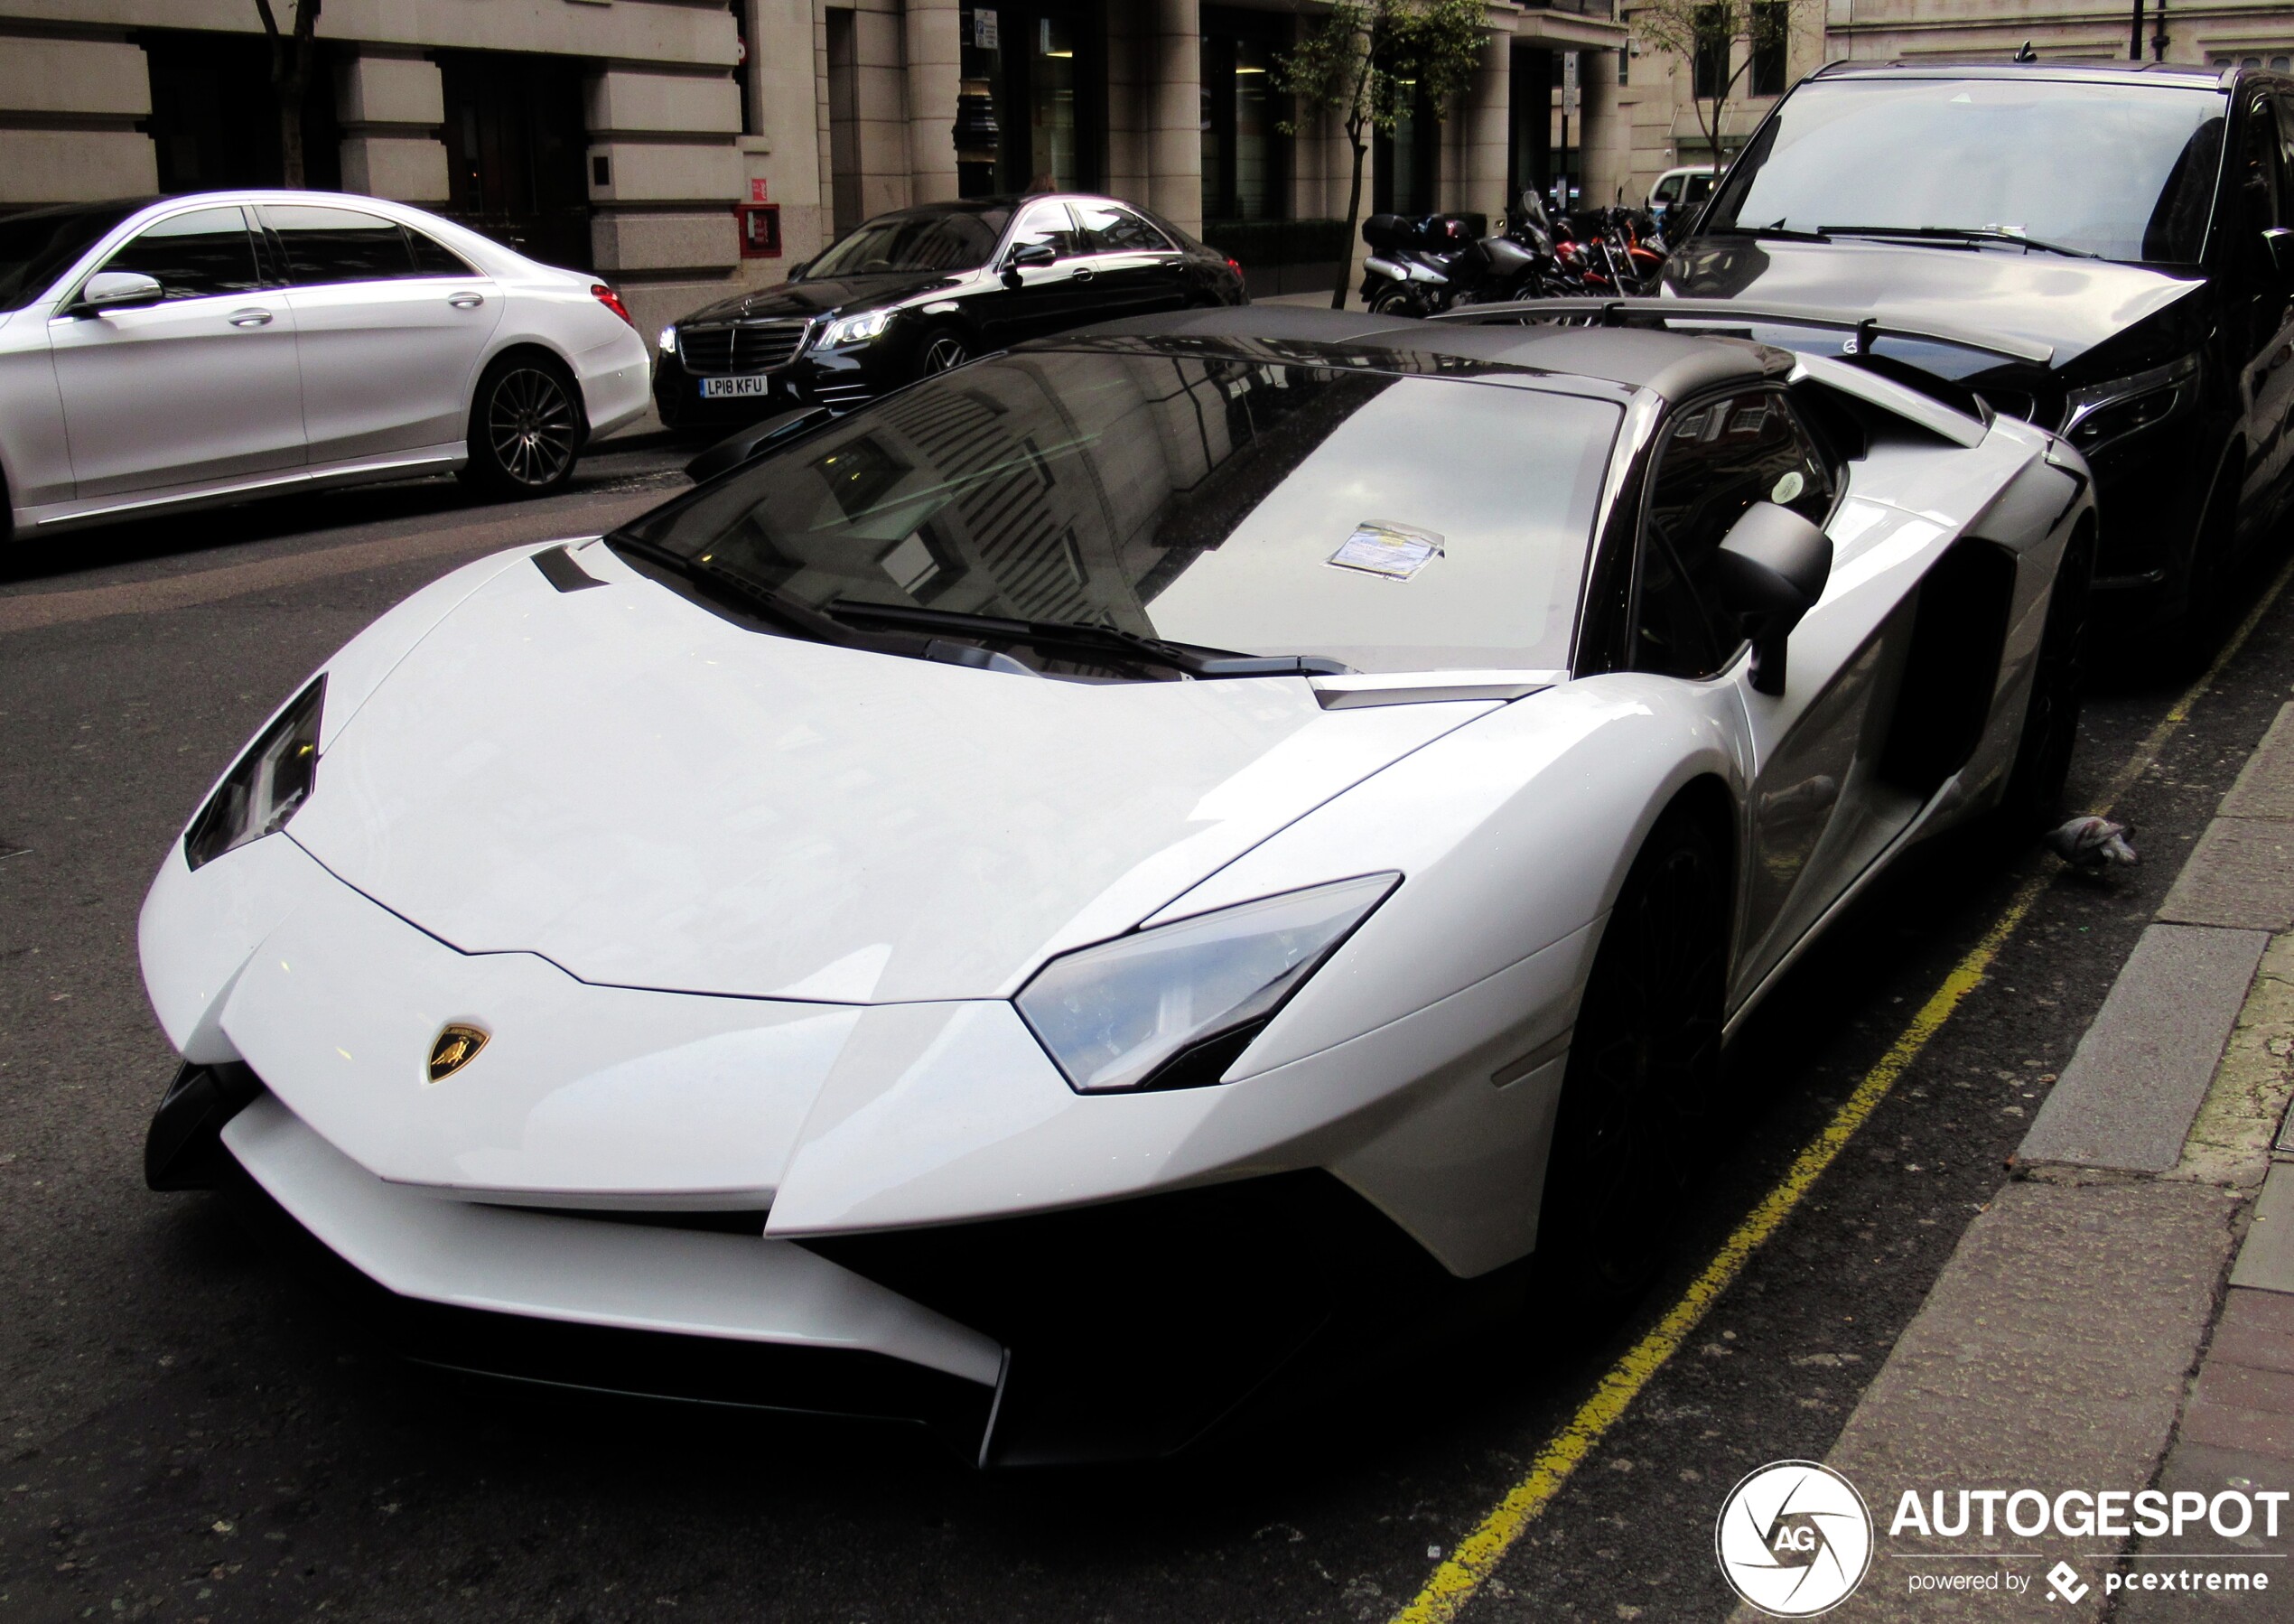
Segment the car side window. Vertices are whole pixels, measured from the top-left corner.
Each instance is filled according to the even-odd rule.
[[[1112,204],[1080,202],[1074,209],[1082,228],[1086,252],[1170,252],[1172,247],[1161,234],[1135,214]]]
[[[262,210],[266,222],[275,232],[284,249],[290,282],[295,285],[313,285],[405,277],[417,274],[406,237],[396,222],[357,210],[324,206],[266,204]]]
[[[1012,245],[1013,250],[1040,243],[1049,243],[1061,259],[1082,252],[1073,221],[1064,202],[1040,202],[1027,209],[1015,227]]]
[[[115,252],[101,270],[145,274],[161,283],[168,301],[252,292],[263,286],[249,231],[241,210],[234,205],[193,210],[155,222]]]
[[[409,228],[405,229],[405,236],[411,249],[415,275],[469,276],[480,274],[459,255],[422,232]]]
[[[1638,669],[1687,677],[1710,677],[1731,660],[1742,639],[1715,601],[1710,585],[1712,560],[1735,521],[1757,501],[1774,501],[1821,525],[1831,509],[1834,486],[1828,465],[1782,392],[1764,387],[1698,402],[1676,413],[1665,430],[1647,496],[1634,621],[1634,667]]]
[[[1655,189],[1654,201],[1660,205],[1673,202],[1679,194],[1682,178],[1676,175],[1668,175],[1660,180]]]

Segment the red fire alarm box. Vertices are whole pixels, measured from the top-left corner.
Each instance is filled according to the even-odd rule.
[[[740,235],[740,250],[742,257],[779,258],[782,254],[779,204],[736,204],[735,211]]]

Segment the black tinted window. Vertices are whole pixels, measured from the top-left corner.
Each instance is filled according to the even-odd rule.
[[[2008,232],[2121,261],[2196,262],[2202,253],[2223,152],[2225,98],[2215,89],[2140,83],[2125,87],[2038,79],[1920,79],[1813,81],[1792,92],[1737,166],[1704,229],[1957,229]]]
[[[418,231],[408,229],[406,234],[412,249],[415,273],[424,275],[463,275],[478,274],[463,258],[434,239]]]
[[[393,278],[415,274],[414,258],[404,233],[395,222],[356,210],[321,206],[266,205],[263,215],[284,244],[291,282],[304,285]]]
[[[1679,413],[1669,425],[1652,483],[1642,551],[1634,664],[1638,668],[1694,678],[1712,675],[1733,655],[1741,639],[1712,600],[1708,585],[1711,560],[1737,519],[1756,501],[1773,501],[1820,524],[1829,512],[1832,493],[1829,471],[1779,393],[1763,389],[1725,397]]]
[[[867,221],[821,256],[806,272],[807,279],[904,271],[953,271],[977,267],[992,253],[1009,217],[1007,210],[989,209],[978,210],[902,212]]]
[[[1076,207],[1077,216],[1082,225],[1087,252],[1166,252],[1172,247],[1155,229],[1128,210],[1108,204],[1080,202]]]
[[[1029,206],[1013,232],[1013,249],[1043,244],[1052,247],[1058,257],[1065,258],[1083,251],[1070,215],[1064,202],[1041,202]]]
[[[144,203],[132,201],[76,207],[42,209],[0,217],[0,312],[14,311],[46,291],[82,253]]]
[[[103,270],[144,274],[159,281],[170,301],[247,292],[261,286],[250,236],[241,210],[236,207],[218,207],[177,215],[145,229],[111,256]]]

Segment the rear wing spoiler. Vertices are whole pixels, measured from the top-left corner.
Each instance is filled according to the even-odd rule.
[[[1886,337],[1944,343],[2042,367],[2051,363],[2054,347],[2032,341],[1931,324],[1912,325],[1877,316],[1799,306],[1738,301],[1674,298],[1552,298],[1463,306],[1430,319],[1469,323],[1570,321],[1606,327],[1677,321],[1714,322],[1804,327],[1850,334],[1849,353],[1866,354],[1878,338]]]

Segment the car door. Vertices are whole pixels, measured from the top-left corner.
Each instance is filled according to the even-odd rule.
[[[297,469],[305,456],[294,315],[276,288],[265,285],[249,223],[238,205],[213,205],[178,212],[147,224],[96,269],[150,275],[166,295],[151,306],[72,314],[69,301],[49,322],[49,340],[69,444],[76,499],[142,492]]]
[[[346,207],[299,203],[262,205],[262,219],[283,252],[299,341],[304,417],[312,467],[459,444],[467,435],[471,387],[504,305],[499,291],[489,277],[425,235],[376,214]]]
[[[1065,201],[1044,198],[1026,205],[1017,218],[998,258],[996,283],[981,296],[981,325],[989,347],[999,348],[1074,326],[1087,319],[1081,310],[1092,292],[1096,275],[1081,253],[1079,235]],[[1058,257],[1049,265],[1022,267],[1012,265],[1012,257],[1023,247],[1049,245]]]
[[[1744,715],[1751,779],[1737,996],[1757,985],[1917,810],[1920,800],[1881,781],[1877,770],[1902,652],[1893,639],[1827,626],[1821,603],[1793,639],[1787,691],[1776,696],[1752,691],[1740,634],[1718,606],[1711,587],[1711,563],[1731,526],[1755,501],[1774,501],[1821,524],[1832,508],[1835,483],[1828,463],[1779,387],[1741,387],[1683,405],[1666,423],[1649,484],[1632,621],[1637,667],[1702,681],[1726,680],[1737,686]]]
[[[1089,265],[1094,272],[1088,320],[1106,320],[1181,308],[1186,303],[1188,290],[1184,257],[1159,229],[1133,211],[1113,202],[1079,199],[1072,204]]]

